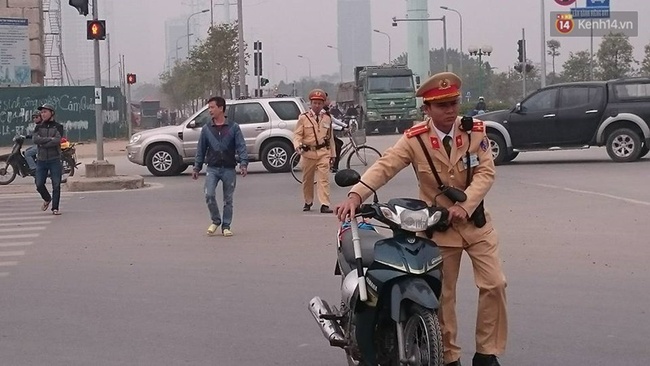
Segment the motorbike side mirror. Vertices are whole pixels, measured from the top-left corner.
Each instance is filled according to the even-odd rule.
[[[338,186],[343,187],[348,187],[357,184],[361,179],[360,175],[357,171],[350,169],[344,169],[339,171],[335,175],[335,181]]]
[[[453,187],[446,187],[443,191],[442,193],[454,203],[459,202],[464,202],[467,200],[467,196],[464,191],[461,190]]]

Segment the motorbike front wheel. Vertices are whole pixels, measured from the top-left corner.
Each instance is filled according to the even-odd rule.
[[[437,314],[436,312],[425,308],[417,304],[412,304],[409,310],[409,317],[406,323],[404,332],[405,344],[406,358],[410,360],[415,360],[414,365],[438,366],[443,366],[443,348],[441,330]]]
[[[13,182],[16,177],[17,173],[17,168],[13,165],[6,159],[0,159],[0,185],[7,185]]]

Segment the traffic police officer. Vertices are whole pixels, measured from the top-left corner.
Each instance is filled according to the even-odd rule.
[[[406,131],[403,137],[366,171],[362,178],[363,182],[376,190],[385,184],[401,170],[410,164],[414,167],[419,185],[419,195],[422,200],[448,209],[451,225],[446,231],[433,233],[433,239],[440,247],[443,258],[443,278],[440,317],[443,333],[444,357],[446,365],[459,366],[461,349],[457,342],[456,287],[463,250],[467,252],[472,262],[476,285],[479,290],[478,310],[476,328],[476,352],[473,359],[473,366],[499,366],[496,356],[504,352],[507,338],[506,297],[505,291],[506,283],[498,253],[498,238],[489,214],[483,210],[483,200],[494,182],[495,169],[483,122],[474,120],[469,126],[458,117],[461,80],[454,73],[444,72],[432,76],[418,89],[417,96],[423,98],[427,119]],[[354,214],[356,208],[371,195],[371,190],[358,183],[351,190],[346,200],[337,207],[337,214],[341,221]],[[463,190],[468,198],[463,202],[453,202],[440,193],[441,186],[450,186]]]
[[[311,109],[300,115],[295,129],[293,142],[295,150],[301,155],[301,164],[303,175],[302,179],[304,202],[303,211],[309,211],[313,205],[314,191],[314,180],[317,171],[318,175],[317,181],[318,197],[321,204],[320,213],[332,213],[330,202],[329,171],[332,159],[336,156],[333,136],[331,118],[326,114],[320,113],[326,102],[327,96],[323,90],[315,89],[309,95]]]

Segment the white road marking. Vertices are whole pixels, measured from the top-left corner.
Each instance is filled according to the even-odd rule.
[[[46,225],[51,223],[53,221],[29,221],[25,223],[0,223],[0,227],[17,227],[28,228],[32,225]]]
[[[7,243],[0,243],[0,248],[4,247],[5,248],[13,247],[28,246],[33,244],[33,242],[9,242]]]
[[[19,262],[15,261],[0,261],[0,267],[12,266],[16,266]]]
[[[0,233],[7,232],[27,231],[41,231],[46,229],[46,227],[44,226],[30,226],[26,227],[8,228],[0,228]]]
[[[526,183],[528,184],[546,188],[557,189],[570,192],[576,193],[593,195],[612,199],[626,202],[636,204],[647,206],[650,206],[650,202],[628,198],[599,192],[584,190],[573,189],[571,188],[552,185],[536,183]]]
[[[6,257],[17,256],[21,256],[25,255],[25,251],[8,251],[4,252],[0,251],[0,257]]]
[[[43,215],[49,214],[50,216],[53,214],[49,213],[45,213],[38,216],[33,216],[13,217],[0,217],[0,222],[3,221],[24,221],[28,222],[30,220],[34,220],[43,219],[44,217]]]
[[[39,236],[41,234],[14,234],[10,235],[0,235],[0,240],[13,239],[33,238],[35,238]]]
[[[25,212],[20,212],[4,213],[0,213],[0,217],[9,217],[34,215],[36,213],[33,211],[27,211]],[[46,210],[45,212],[47,212]],[[49,211],[49,208],[48,209]]]

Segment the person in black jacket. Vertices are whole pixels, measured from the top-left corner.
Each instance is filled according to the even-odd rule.
[[[62,175],[61,152],[61,139],[64,133],[62,125],[56,122],[54,118],[55,110],[53,106],[49,104],[45,104],[38,108],[41,113],[42,123],[35,128],[33,135],[33,142],[38,146],[36,176],[36,187],[43,200],[42,209],[45,212],[52,203],[52,212],[55,216],[60,214],[59,208],[61,179]],[[48,190],[45,185],[49,173],[52,184],[52,195]]]

